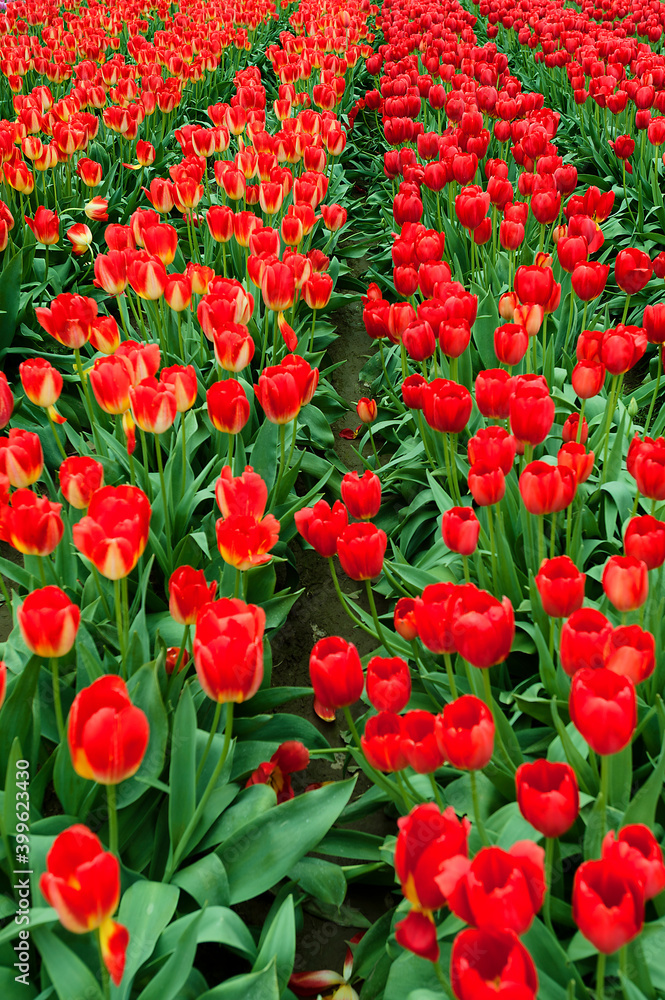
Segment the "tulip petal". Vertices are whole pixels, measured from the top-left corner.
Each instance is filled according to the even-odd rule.
[[[129,941],[129,932],[124,926],[109,919],[100,926],[100,941],[102,956],[106,967],[115,986],[119,986],[124,972],[127,948]]]

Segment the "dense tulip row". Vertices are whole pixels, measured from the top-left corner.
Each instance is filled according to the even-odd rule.
[[[660,392],[665,334],[665,253],[644,233],[665,223],[659,180],[665,86],[660,45],[665,16],[651,5],[532,3],[414,3],[410,0],[209,4],[185,3],[67,9],[16,1],[0,14],[0,86],[7,116],[0,123],[3,358],[22,358],[0,378],[0,537],[21,555],[21,566],[1,560],[3,593],[16,623],[0,661],[0,772],[5,778],[0,855],[3,914],[21,906],[16,876],[31,855],[33,936],[42,987],[68,997],[73,969],[90,998],[164,993],[230,996],[435,997],[475,1000],[603,996],[611,978],[634,1000],[652,1000],[664,984],[657,957],[641,943],[657,933],[665,869],[659,838],[665,739],[662,642],[665,458]],[[347,410],[326,361],[345,252],[367,225],[371,241],[361,316],[372,356],[359,376],[371,393],[355,404],[357,469],[342,469],[329,426]],[[350,632],[306,637],[311,688],[273,687],[273,639],[299,595],[289,584],[294,545],[309,545],[327,564]],[[306,903],[339,922],[348,882],[370,877],[395,890],[395,904],[365,936],[354,935],[343,973],[296,969],[296,934]],[[311,759],[341,755],[362,770],[371,787],[351,800],[355,779],[306,782]],[[232,949],[250,970],[231,978],[196,965],[196,943],[212,939]],[[249,928],[231,906],[275,892],[263,929]],[[379,807],[392,826],[384,839],[347,826]],[[282,708],[309,689],[318,728]],[[321,736],[342,710],[342,747]],[[340,586],[336,562],[362,595]],[[32,769],[30,796],[21,781],[26,756]],[[362,219],[352,185],[365,189]]]

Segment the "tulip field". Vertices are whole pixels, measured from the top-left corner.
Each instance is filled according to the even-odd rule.
[[[665,997],[665,569],[665,5],[655,0],[266,0],[6,1],[0,19],[0,1000],[658,1000]]]

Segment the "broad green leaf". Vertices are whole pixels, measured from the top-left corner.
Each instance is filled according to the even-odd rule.
[[[250,962],[254,961],[257,951],[254,938],[240,917],[232,910],[222,907],[212,906],[201,912],[201,919],[197,926],[197,943],[212,942],[219,943],[231,950],[240,954]],[[155,957],[162,957],[174,951],[183,935],[198,915],[190,914],[175,921],[162,933],[155,950]]]
[[[204,911],[199,911],[194,917],[178,941],[173,952],[148,985],[140,994],[138,1000],[172,1000],[187,979],[191,971],[196,953],[198,928]]]
[[[0,994],[4,1000],[35,1000],[37,993],[36,989],[28,976],[25,981],[17,982],[16,977],[18,970],[6,968],[0,968]]]
[[[224,843],[219,852],[229,878],[231,904],[247,900],[270,888],[286,875],[296,862],[315,847],[336,820],[348,802],[355,786],[355,779],[332,783],[279,805],[239,829]]]
[[[194,813],[196,805],[196,713],[192,696],[191,684],[187,684],[181,693],[174,719],[171,749],[169,811],[169,828],[171,840],[171,850],[175,850],[184,832]]]
[[[297,883],[302,890],[319,900],[337,907],[341,906],[346,895],[347,886],[344,874],[339,866],[330,862],[316,858],[303,857],[288,873],[288,877]]]
[[[295,915],[292,895],[288,895],[282,904],[262,931],[258,955],[254,963],[254,971],[265,969],[266,965],[274,958],[279,991],[280,996],[286,987],[293,970],[296,947],[296,934]]]
[[[59,1000],[102,1000],[102,994],[97,975],[53,932],[42,926],[31,931],[31,940],[39,951]]]
[[[650,827],[654,825],[656,809],[659,802],[663,787],[663,782],[665,778],[665,738],[659,758],[652,772],[633,798],[626,809],[623,819],[623,825],[642,823]]]
[[[2,709],[2,725],[0,729],[0,773],[5,775],[14,740],[18,739],[23,747],[27,747],[32,718],[32,704],[38,682],[42,662],[40,657],[32,656],[16,681],[12,685]]]
[[[215,905],[224,906],[228,904],[228,882],[223,864],[215,853],[206,855],[188,867],[177,872],[171,881],[195,899],[199,906],[204,907]]]
[[[250,1000],[279,1000],[280,994],[277,977],[276,962],[274,959],[266,968],[261,971],[235,977],[203,994],[198,1000]]]
[[[133,978],[143,963],[149,959],[161,934],[173,916],[178,901],[179,891],[175,886],[157,882],[139,881],[132,884],[122,896],[117,921],[128,928],[131,946],[128,950],[125,969],[121,983],[119,987],[112,986],[112,1000],[124,1000],[129,995]]]

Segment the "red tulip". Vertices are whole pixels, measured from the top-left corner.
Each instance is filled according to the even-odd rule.
[[[140,381],[137,386],[129,388],[129,394],[133,419],[143,431],[156,434],[162,434],[172,426],[175,420],[177,412],[176,397],[169,384],[159,382],[153,376]]]
[[[56,213],[46,208],[42,205],[38,205],[33,219],[24,215],[25,221],[33,233],[37,243],[48,246],[57,243],[59,239],[59,219]]]
[[[96,566],[97,570],[106,578],[114,580],[124,578],[133,570],[144,551],[148,540],[151,508],[147,497],[139,488],[130,486],[111,487],[107,486],[97,491],[92,497],[87,514],[73,528],[73,539],[75,547]]]
[[[655,637],[649,632],[645,631],[637,625],[619,627],[613,630],[611,638],[605,666],[613,672],[628,678],[636,685],[642,682],[652,675],[655,668]]]
[[[552,617],[567,618],[581,607],[584,599],[584,592],[586,576],[579,571],[571,559],[567,556],[561,556],[544,560],[535,579],[545,613]]]
[[[81,348],[90,338],[92,324],[97,316],[97,304],[95,300],[77,294],[63,293],[52,300],[50,307],[35,307],[35,315],[41,327],[60,343],[71,349]]]
[[[534,265],[522,265],[515,271],[514,289],[521,303],[544,305],[548,303],[551,296],[554,282],[551,268]]]
[[[219,366],[226,371],[237,373],[242,371],[251,361],[254,355],[255,349],[254,342],[245,324],[227,324],[221,328],[215,328],[213,333],[215,358]]]
[[[576,477],[570,469],[564,466],[554,466],[542,461],[533,461],[526,466],[519,479],[519,489],[526,509],[532,514],[537,515],[550,514],[564,509],[569,506],[574,497],[576,489]]]
[[[439,948],[432,912],[443,907],[459,875],[460,864],[465,864],[468,851],[467,841],[471,825],[466,818],[458,819],[453,808],[449,807],[442,813],[434,803],[415,806],[408,816],[398,819],[399,832],[396,845],[394,861],[396,874],[400,882],[403,894],[414,907],[406,918],[396,925],[397,941],[403,946],[432,961],[438,960]],[[434,871],[440,874],[435,880],[432,876]]]
[[[332,509],[325,500],[320,500],[312,508],[301,508],[294,516],[296,527],[300,535],[314,548],[317,553],[325,558],[331,558],[337,550],[338,539],[341,533],[348,525],[348,513],[345,506],[339,501],[334,502]]]
[[[72,705],[68,721],[68,742],[74,770],[82,777],[107,785],[115,785],[134,775],[141,765],[147,749],[150,731],[147,717],[142,710],[132,704],[124,681],[115,674],[101,677],[79,692]]]
[[[119,987],[124,970],[129,934],[125,927],[110,919],[117,908],[120,896],[120,875],[119,862],[113,854],[104,850],[97,836],[85,826],[77,824],[70,827],[56,837],[46,857],[47,870],[40,877],[40,888],[48,904],[55,909],[62,924],[68,931],[81,934],[98,929],[102,958],[114,984]]]
[[[528,345],[528,335],[526,329],[520,324],[506,324],[494,329],[494,348],[496,356],[501,363],[511,366],[518,364],[525,356]]]
[[[514,612],[510,601],[506,596],[500,601],[492,595],[471,585],[466,585],[461,591],[452,608],[452,626],[455,646],[459,654],[470,663],[479,668],[487,668],[504,661],[509,655],[515,631]]]
[[[351,705],[360,698],[364,685],[364,677],[359,655],[355,645],[338,636],[322,638],[312,648],[309,664],[310,676],[316,700],[323,706],[332,710]]]
[[[239,434],[249,419],[250,413],[250,405],[243,387],[241,383],[234,379],[215,382],[207,391],[206,396],[208,415],[213,426],[220,432],[232,434]]]
[[[46,359],[37,357],[23,362],[19,365],[19,372],[24,390],[31,402],[38,406],[46,408],[53,406],[57,401],[61,393],[63,385],[62,375]]]
[[[449,582],[425,586],[421,598],[416,598],[413,612],[418,635],[425,647],[436,653],[453,653],[455,646],[452,624],[452,611],[459,593],[459,587]]]
[[[279,522],[271,513],[258,520],[250,515],[234,514],[228,517],[221,518],[216,521],[216,536],[218,548],[223,560],[230,565],[242,571],[264,564],[272,558],[270,554],[278,540],[280,526]]]
[[[607,618],[599,611],[589,608],[581,608],[572,614],[562,626],[559,651],[562,668],[571,678],[579,669],[586,668],[598,669],[605,666],[608,653],[612,627]]]
[[[450,979],[453,992],[457,1000],[495,1000],[503,996],[517,1000],[536,1000],[538,992],[538,977],[533,961],[528,951],[512,931],[501,929],[473,929],[462,930],[455,939],[451,952]]]
[[[267,419],[276,424],[287,424],[298,415],[302,406],[310,402],[318,384],[319,372],[317,368],[312,369],[304,358],[289,355],[278,365],[264,369],[255,386],[255,395],[266,415]]]
[[[343,571],[353,580],[360,581],[373,579],[381,574],[382,570],[384,557],[387,546],[387,537],[384,531],[369,523],[363,522],[348,525],[339,535],[337,545],[337,552]]]
[[[407,761],[402,749],[402,728],[400,716],[390,711],[381,711],[376,715],[370,716],[367,720],[361,740],[361,747],[370,765],[378,771],[389,773],[402,770],[407,767]]]
[[[648,567],[642,560],[629,556],[622,556],[614,555],[608,560],[603,571],[602,585],[606,595],[611,602],[619,611],[623,612],[635,610],[644,604],[648,596]]]
[[[4,372],[0,372],[0,430],[4,429],[11,417],[13,411],[14,401],[12,392],[8,384],[7,378]]]
[[[575,264],[571,276],[572,287],[578,298],[585,302],[589,302],[601,295],[605,287],[611,266],[594,261],[586,261]]]
[[[491,712],[481,700],[472,695],[463,695],[445,706],[441,715],[437,716],[435,731],[437,740],[445,761],[449,762],[453,767],[464,770],[481,770],[488,764],[493,755],[495,726]]]
[[[381,503],[381,486],[379,477],[370,470],[366,470],[361,478],[356,471],[348,473],[342,478],[341,487],[342,499],[352,517],[364,520],[369,520],[378,514]]]
[[[660,567],[665,561],[665,524],[654,517],[647,515],[631,517],[624,535],[624,546],[626,555],[636,558],[644,562],[649,570]]]
[[[639,492],[643,495],[654,500],[665,500],[665,438],[652,439],[647,437],[641,442],[637,437],[631,444],[627,458],[627,467],[630,474],[634,476]]]
[[[580,360],[574,367],[571,378],[572,384],[575,391],[579,398],[586,399],[596,396],[600,391],[604,383],[606,371],[605,366],[598,361],[588,360]]]
[[[665,866],[662,850],[652,831],[646,825],[637,823],[626,826],[619,830],[617,834],[610,830],[603,839],[601,857],[624,875],[631,877],[642,885],[645,901],[654,898],[665,889]]]
[[[575,673],[571,686],[569,704],[571,720],[592,749],[599,755],[610,755],[618,752],[630,743],[637,722],[635,689],[632,681],[605,668],[595,669],[584,668]]]
[[[575,874],[572,900],[574,920],[582,934],[602,953],[611,954],[631,941],[641,932],[644,921],[644,896],[643,885],[616,865],[615,859],[604,858],[600,860],[587,861],[580,865]]]
[[[389,658],[374,656],[368,661],[366,682],[367,688],[367,695],[372,706],[381,712],[399,713],[404,710],[410,698],[411,692],[411,677],[407,662],[399,656]]]
[[[173,365],[163,369],[160,373],[160,384],[167,385],[175,396],[177,412],[183,413],[189,410],[196,402],[198,388],[196,372],[192,365]]]
[[[646,331],[641,327],[621,325],[606,330],[600,340],[599,358],[611,375],[623,374],[632,368],[642,357],[646,351],[647,343]]]
[[[615,278],[620,288],[630,296],[641,290],[648,282],[652,276],[653,268],[650,258],[645,252],[634,248],[630,248],[619,251],[615,260]]]
[[[132,386],[131,376],[127,366],[122,357],[115,356],[97,359],[89,374],[90,382],[97,403],[104,412],[114,415],[122,414],[130,408],[130,390]]]
[[[566,467],[572,472],[575,478],[577,485],[586,481],[590,476],[594,466],[595,456],[593,451],[587,453],[583,444],[570,441],[561,447],[557,455],[557,463],[559,467]]]
[[[469,469],[468,480],[469,490],[478,506],[488,506],[499,502],[505,494],[505,475],[500,467],[493,466],[483,461],[478,461]]]
[[[423,710],[408,711],[401,719],[402,735],[401,748],[409,766],[419,773],[425,774],[433,772],[443,764],[444,758],[436,737],[436,718],[431,712]]]
[[[415,600],[412,598],[407,598],[403,597],[398,600],[395,607],[393,618],[395,630],[400,636],[410,642],[417,637],[418,633],[415,618]]]
[[[513,378],[504,369],[490,369],[479,372],[475,381],[475,393],[476,403],[480,411],[486,418],[497,419],[506,419],[509,415],[509,403],[515,384]]]
[[[197,676],[206,695],[216,702],[242,702],[252,697],[259,688],[263,678],[263,637],[265,626],[265,613],[262,608],[234,599],[224,598],[202,606],[197,616],[193,651]]]
[[[515,775],[517,800],[521,814],[539,832],[547,837],[558,838],[568,831],[577,818],[579,811],[579,794],[576,776],[572,767],[567,764],[540,759],[531,763],[525,763],[519,766]]]
[[[476,550],[480,531],[480,523],[471,507],[453,507],[443,513],[441,527],[444,544],[452,551],[468,556]]]
[[[195,624],[198,613],[204,605],[214,601],[217,585],[216,580],[209,584],[205,579],[204,570],[195,570],[192,566],[184,565],[174,571],[169,580],[169,612],[174,620],[183,625],[190,625]]]
[[[478,429],[475,434],[467,443],[467,454],[470,466],[481,464],[489,468],[500,468],[504,475],[508,475],[513,466],[516,448],[516,441],[502,426],[492,426]]]
[[[282,743],[271,757],[269,762],[261,763],[248,780],[245,787],[257,784],[266,784],[273,788],[277,797],[277,805],[295,797],[290,778],[291,774],[303,770],[308,766],[310,759],[309,751],[301,742],[293,740]]]
[[[549,393],[547,385],[541,376],[521,376],[517,380],[509,405],[511,431],[518,440],[534,446],[541,443],[547,436],[554,420],[555,404]]]
[[[439,378],[432,381],[423,390],[424,416],[429,426],[438,431],[446,433],[459,433],[466,425],[469,419],[473,404],[472,396],[466,387],[448,379]]]
[[[65,656],[74,645],[80,622],[80,610],[61,589],[55,586],[48,586],[29,593],[16,613],[23,640],[33,654],[46,658]]]
[[[24,488],[33,484],[41,477],[44,464],[42,448],[39,435],[33,432],[13,427],[6,438],[0,438],[0,472],[7,477],[11,486],[18,488]]]
[[[546,890],[544,874],[544,849],[529,841],[516,842],[508,851],[495,847],[484,847],[475,857],[465,874],[459,879],[448,899],[452,912],[466,922],[481,929],[510,930],[519,935],[523,934],[531,925],[536,914],[542,905]],[[446,874],[434,878],[435,882],[446,881]]]
[[[64,533],[64,525],[60,516],[61,504],[52,502],[45,497],[40,497],[28,489],[18,489],[13,493],[7,506],[0,510],[0,537],[24,555],[50,555],[60,542]]]

